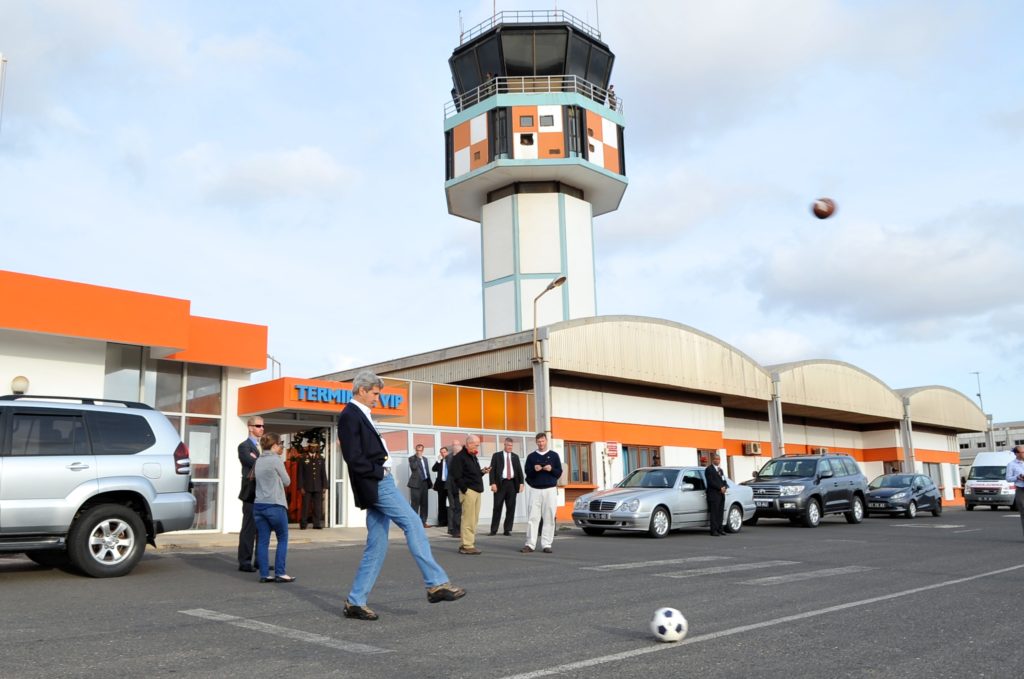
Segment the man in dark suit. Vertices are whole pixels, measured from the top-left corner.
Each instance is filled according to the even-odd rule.
[[[302,496],[300,529],[305,529],[311,519],[314,529],[322,529],[324,520],[323,503],[323,494],[326,487],[326,470],[325,459],[320,449],[320,442],[314,440],[309,445],[309,449],[301,457],[298,466],[298,488]]]
[[[461,502],[458,489],[455,485],[450,472],[447,479],[447,487],[449,511],[448,522],[448,536],[461,539],[461,523],[462,511]],[[450,454],[448,458],[448,467],[450,471],[456,458],[462,451],[462,443],[458,440],[454,440],[452,444]]]
[[[722,536],[726,534],[723,528],[723,519],[725,500],[725,496],[728,490],[728,486],[720,466],[721,459],[719,453],[715,452],[711,454],[711,462],[705,469],[707,506],[710,525],[710,536]]]
[[[520,458],[513,450],[514,440],[508,436],[504,440],[504,450],[493,454],[491,458],[489,477],[490,488],[494,495],[490,535],[496,535],[501,518],[502,506],[505,510],[505,517],[503,535],[510,536],[513,527],[517,500],[517,495],[524,490],[524,478]]]
[[[427,520],[429,505],[429,490],[433,487],[427,461],[424,457],[424,448],[423,444],[416,444],[415,449],[415,455],[409,459],[409,475],[407,486],[410,490],[410,505],[420,516],[424,527],[429,527]]]
[[[255,546],[258,533],[253,515],[253,503],[243,501],[242,518],[237,552],[238,570],[245,572],[256,572],[257,568],[254,564]],[[264,432],[264,422],[262,417],[254,416],[247,419],[248,437],[238,445],[238,455],[242,470],[242,484],[245,484],[247,476],[261,453],[259,441]]]
[[[447,527],[448,523],[448,513],[447,508],[448,490],[447,486],[448,476],[448,448],[443,446],[439,450],[439,457],[432,467],[432,470],[435,474],[434,481],[434,485],[437,495],[438,508],[437,521],[437,526],[442,527]]]
[[[394,521],[404,532],[408,547],[423,576],[429,602],[453,601],[464,596],[465,590],[451,584],[446,573],[435,561],[420,518],[398,491],[393,475],[392,464],[383,439],[372,422],[371,408],[376,406],[384,381],[370,370],[362,370],[352,381],[352,398],[338,417],[338,433],[342,454],[345,460],[356,506],[366,510],[367,542],[352,586],[344,605],[344,617],[362,620],[376,620],[380,617],[367,606],[367,598],[378,576],[386,556],[390,523]]]

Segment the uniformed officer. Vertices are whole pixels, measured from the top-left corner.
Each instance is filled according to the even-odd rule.
[[[298,486],[302,496],[302,505],[300,517],[300,529],[306,529],[307,522],[311,520],[314,529],[322,529],[324,521],[323,506],[323,494],[326,482],[326,469],[325,460],[319,441],[314,440],[310,443],[309,448],[303,455],[299,465]]]

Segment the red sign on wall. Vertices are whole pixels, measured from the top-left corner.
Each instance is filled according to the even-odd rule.
[[[608,441],[610,442],[606,442],[606,453],[607,457],[612,458],[618,458],[620,445],[618,442],[612,442]]]

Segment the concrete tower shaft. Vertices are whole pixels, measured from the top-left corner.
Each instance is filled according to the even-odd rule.
[[[596,30],[562,11],[502,12],[466,32],[449,60],[454,84],[452,98],[445,110],[446,194],[450,213],[481,223],[484,337],[503,335],[543,324],[596,315],[593,217],[617,209],[626,188],[623,103],[609,82],[615,58]],[[541,300],[534,320],[533,301],[552,279],[567,275],[567,283]]]

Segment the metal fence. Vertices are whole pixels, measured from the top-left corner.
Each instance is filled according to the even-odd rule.
[[[583,78],[572,75],[557,75],[553,76],[498,76],[474,89],[454,98],[445,105],[445,119],[495,95],[503,94],[576,93],[587,97],[619,113],[623,113],[623,102],[613,90],[597,86]]]
[[[460,36],[460,44],[464,44],[469,41],[499,25],[521,23],[565,23],[582,32],[598,40],[602,39],[600,31],[562,10],[522,10],[520,11],[504,11],[496,13],[492,17],[465,31]]]

